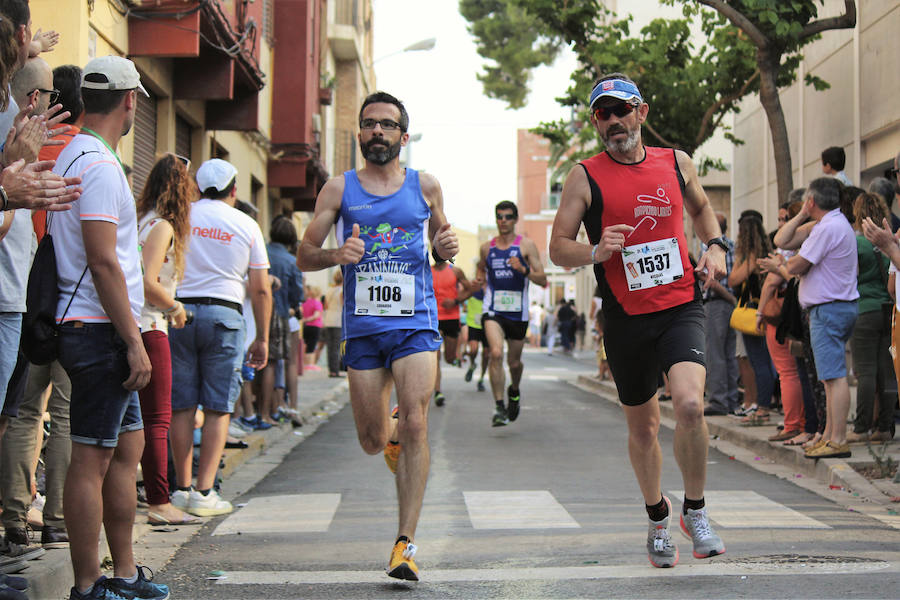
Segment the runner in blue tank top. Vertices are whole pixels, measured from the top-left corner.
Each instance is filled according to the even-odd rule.
[[[450,260],[458,251],[458,242],[444,216],[441,187],[433,176],[402,168],[398,158],[401,146],[408,144],[408,115],[402,103],[390,94],[378,91],[364,99],[359,116],[359,142],[366,167],[329,180],[318,195],[314,217],[307,229],[298,254],[298,265],[302,271],[319,270],[340,265],[344,272],[343,359],[348,369],[350,399],[361,445],[369,455],[384,451],[389,468],[396,473],[400,517],[398,536],[389,559],[388,576],[417,581],[419,571],[413,559],[416,549],[413,541],[428,474],[427,409],[435,379],[436,354],[441,342],[428,253],[429,241],[435,260]],[[398,402],[397,421],[389,416],[391,384],[396,383]],[[322,249],[322,245],[333,225],[340,248]]]
[[[482,245],[478,270],[478,280],[486,282],[483,307],[483,327],[488,345],[490,362],[489,373],[495,404],[495,410],[492,419],[492,426],[503,426],[516,419],[519,413],[520,399],[519,385],[523,371],[521,357],[524,346],[529,317],[528,286],[530,281],[543,286],[547,281],[536,246],[532,240],[516,234],[515,230],[518,214],[516,205],[509,201],[502,201],[494,207],[499,236]],[[508,403],[504,403],[505,375],[503,365],[503,350],[504,338],[508,345],[507,362],[510,370],[511,384],[507,389]]]

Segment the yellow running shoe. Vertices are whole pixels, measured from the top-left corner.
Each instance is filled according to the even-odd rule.
[[[399,441],[389,440],[385,447],[383,452],[385,461],[389,469],[392,473],[396,473],[397,465],[401,448]],[[391,416],[392,419],[399,419],[399,407],[395,406],[392,411]]]
[[[418,569],[413,559],[417,549],[415,545],[406,540],[402,540],[397,542],[393,548],[387,573],[390,577],[412,581],[418,581]]]

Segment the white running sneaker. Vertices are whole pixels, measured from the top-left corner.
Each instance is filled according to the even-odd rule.
[[[190,502],[186,510],[190,514],[203,517],[227,514],[233,511],[233,507],[231,503],[222,499],[215,490],[210,490],[206,496],[196,490],[190,491]]]
[[[173,506],[182,511],[186,511],[190,502],[190,491],[177,490],[170,495],[170,501]]]
[[[725,546],[722,540],[710,525],[706,509],[702,508],[698,510],[687,509],[687,514],[680,514],[680,530],[693,541],[693,555],[697,558],[704,558],[725,554]]]
[[[678,550],[669,533],[669,525],[671,517],[671,504],[668,498],[663,496],[669,511],[669,516],[659,521],[655,521],[649,520],[647,544],[648,558],[653,566],[659,568],[669,568],[673,567],[677,564],[679,557]]]

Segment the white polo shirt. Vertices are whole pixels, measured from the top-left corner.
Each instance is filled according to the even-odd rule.
[[[135,201],[122,168],[115,154],[99,139],[88,133],[80,133],[60,153],[53,171],[61,175],[82,177],[82,194],[69,211],[53,213],[50,220],[50,232],[53,238],[57,267],[60,296],[56,316],[58,321],[65,312],[65,322],[76,320],[89,323],[110,322],[103,309],[89,270],[85,274],[66,313],[66,307],[86,266],[86,256],[81,226],[82,221],[102,221],[116,224],[116,254],[125,279],[132,314],[136,323],[139,323],[144,297],[143,283],[138,242]]]
[[[184,276],[177,289],[177,298],[211,297],[243,304],[245,296],[244,277],[250,269],[269,269],[269,263],[263,236],[258,223],[247,215],[219,200],[201,199],[191,205],[191,235],[185,258]]]

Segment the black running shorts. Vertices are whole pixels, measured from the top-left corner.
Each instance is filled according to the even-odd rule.
[[[620,317],[606,317],[604,336],[608,362],[622,403],[629,406],[637,406],[649,401],[658,389],[660,371],[667,373],[674,364],[681,362],[693,362],[705,366],[705,315],[702,304],[698,301],[691,302],[652,314]]]
[[[485,313],[482,320],[483,324],[490,320],[494,321],[500,325],[507,340],[512,340],[517,341],[525,339],[527,333],[528,321],[514,321],[498,315],[489,315]]]
[[[468,341],[471,342],[475,341],[478,342],[486,343],[486,338],[484,332],[482,328],[476,328],[469,325],[468,332]]]
[[[439,320],[439,324],[438,328],[441,334],[445,337],[454,338],[458,338],[461,330],[460,322],[459,319],[448,319],[446,320]]]

